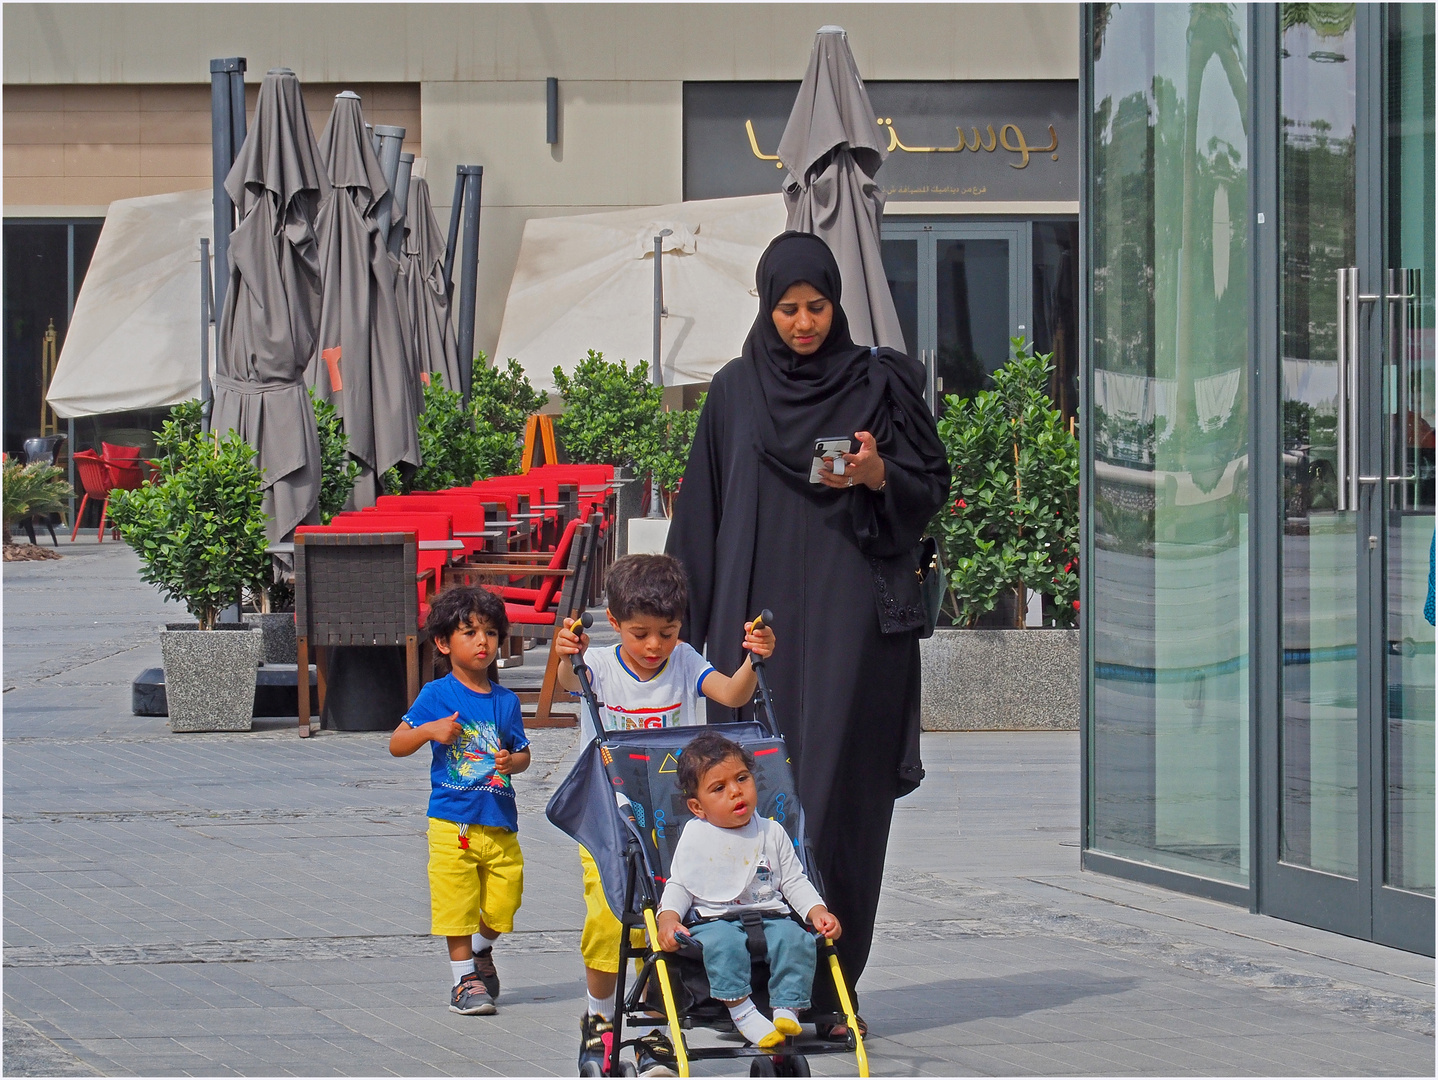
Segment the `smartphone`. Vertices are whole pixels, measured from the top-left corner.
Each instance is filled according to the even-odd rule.
[[[859,442],[851,437],[837,436],[816,439],[809,481],[815,484],[820,484],[820,470],[825,459],[830,460],[832,471],[837,475],[844,475],[846,464],[842,455],[858,453]]]

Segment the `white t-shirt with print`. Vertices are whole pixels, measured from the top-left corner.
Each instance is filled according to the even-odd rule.
[[[701,724],[705,721],[699,710],[702,681],[714,669],[701,654],[686,642],[680,642],[663,666],[651,679],[641,680],[624,661],[618,645],[587,650],[585,659],[590,671],[606,730],[627,730]],[[592,730],[592,722],[586,714],[584,726],[589,739],[598,734]]]

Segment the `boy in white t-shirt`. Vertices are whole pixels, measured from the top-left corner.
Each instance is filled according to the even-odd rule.
[[[669,555],[629,555],[616,561],[605,578],[609,621],[620,636],[619,645],[593,651],[585,656],[606,730],[703,724],[697,703],[700,695],[735,709],[750,702],[758,680],[748,657],[732,677],[714,670],[696,649],[678,638],[688,603],[687,581],[681,563]],[[591,1060],[603,1064],[617,977],[622,926],[607,905],[596,864],[581,846],[586,913],[580,947],[586,970],[588,1008],[581,1026],[580,1066]],[[674,1075],[675,1056],[668,1038],[657,1028],[642,1036],[637,1065],[641,1076]],[[577,636],[567,628],[556,633],[556,649],[562,657],[558,682],[569,691],[578,691],[580,684],[570,658],[588,648],[588,634]],[[744,648],[763,659],[772,655],[775,637],[769,626],[754,627],[746,622]],[[583,721],[590,737],[597,735],[588,716]]]

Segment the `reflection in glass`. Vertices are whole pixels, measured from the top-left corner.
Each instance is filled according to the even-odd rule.
[[[1090,844],[1101,851],[1244,885],[1249,881],[1247,482],[1247,42],[1243,12],[1230,5],[1097,5],[1092,128],[1093,317],[1090,328],[1094,374],[1092,415],[1084,418],[1093,449],[1092,504],[1093,641]]]
[[[1036,352],[1051,354],[1054,371],[1050,381],[1049,396],[1065,418],[1076,416],[1078,401],[1077,304],[1078,282],[1078,223],[1073,221],[1040,221],[1033,224],[1033,341]]]
[[[1393,274],[1389,292],[1405,298],[1389,306],[1387,327],[1389,367],[1385,413],[1389,424],[1389,476],[1410,478],[1387,485],[1387,693],[1385,833],[1385,884],[1434,896],[1435,806],[1435,670],[1434,627],[1424,616],[1434,525],[1435,334],[1434,183],[1434,8],[1426,4],[1389,5],[1388,168],[1389,264],[1406,272]]]
[[[1010,350],[1009,242],[1001,239],[937,239],[935,246],[937,289],[937,372],[942,381],[942,394],[968,398],[988,387],[988,375],[1008,361]]]
[[[906,351],[915,359],[919,359],[918,312],[918,241],[914,239],[883,239],[881,243],[882,256],[887,282],[895,304]]]
[[[43,394],[41,358],[44,335],[52,321],[62,348],[68,325],[68,317],[75,298],[68,293],[70,246],[73,237],[74,287],[77,295],[98,239],[101,225],[94,221],[33,223],[21,220],[4,223],[4,420],[3,449],[12,455],[22,449],[24,440],[39,434],[41,402]]]
[[[1283,369],[1283,710],[1279,749],[1281,761],[1280,857],[1284,862],[1354,877],[1358,863],[1357,528],[1355,512],[1337,509],[1338,326],[1337,271],[1355,263],[1355,36],[1352,7],[1338,10],[1338,17],[1311,20],[1305,5],[1287,7],[1280,52],[1280,345]]]

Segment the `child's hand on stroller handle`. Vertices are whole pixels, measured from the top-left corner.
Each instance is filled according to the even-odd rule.
[[[585,630],[592,624],[593,618],[587,611],[561,628],[556,635],[556,651],[562,656],[572,657],[583,652],[589,646],[589,638]]]
[[[836,940],[841,936],[842,929],[837,918],[822,905],[817,905],[808,912],[808,920],[817,932],[823,935],[831,941]]]
[[[745,624],[744,648],[750,653],[753,661],[761,661],[772,656],[775,645],[775,636],[771,627],[774,617],[772,612],[765,607],[755,619]]]
[[[676,952],[682,944],[688,943],[690,937],[683,925],[678,913],[665,908],[658,913],[657,923],[658,945],[661,950],[668,952]]]

